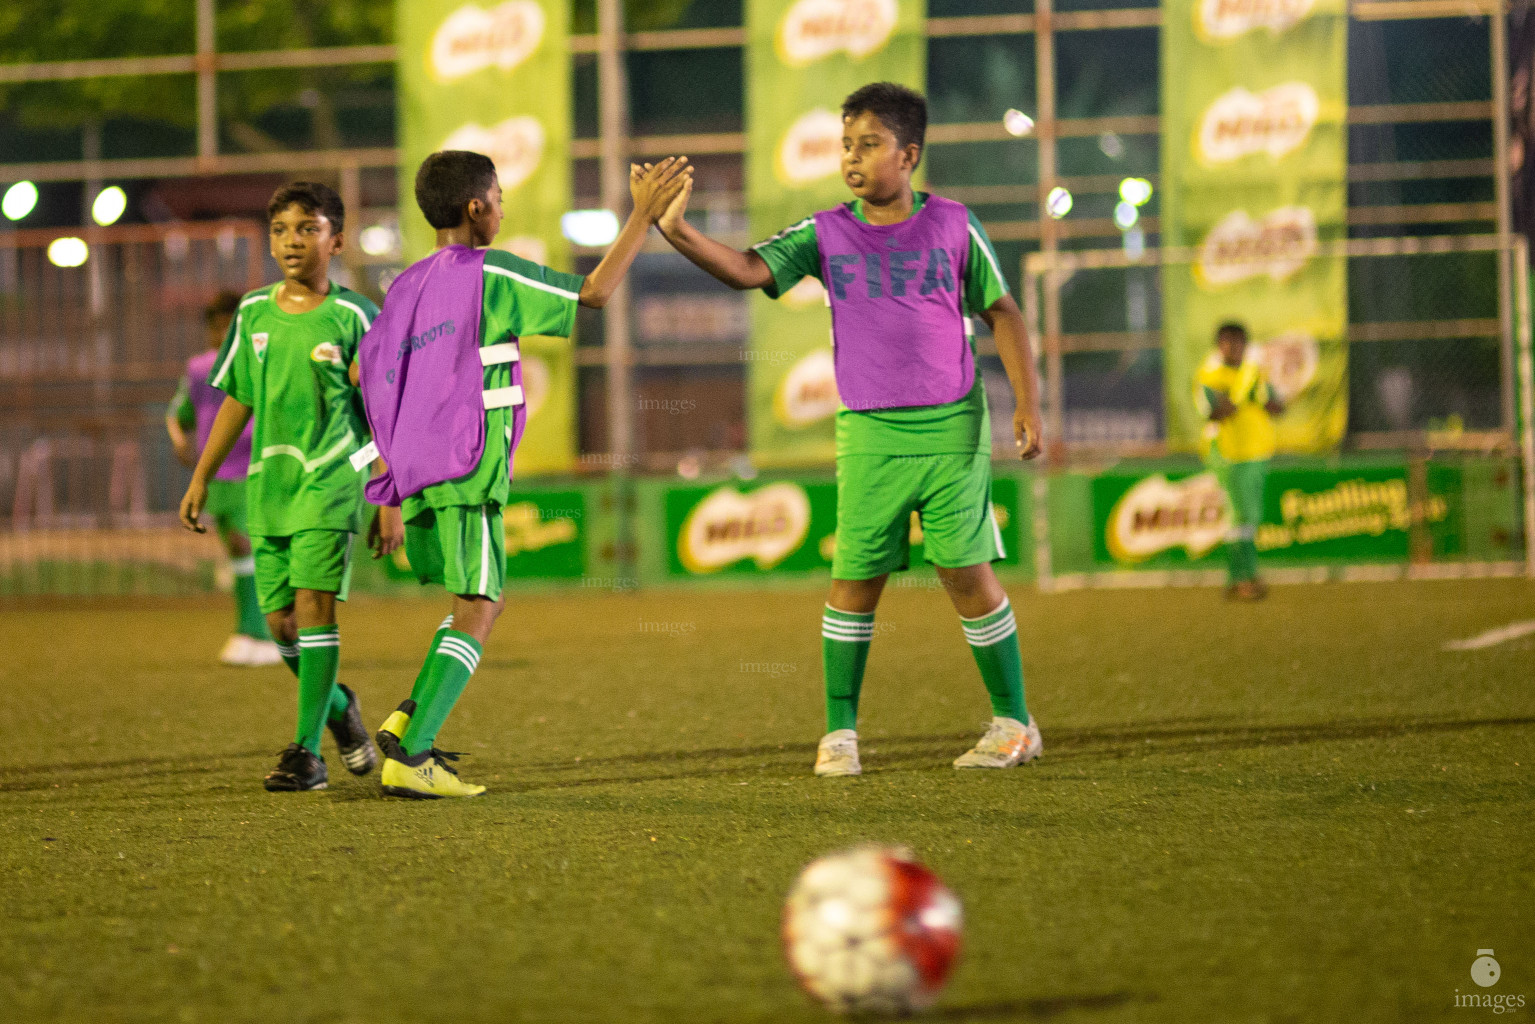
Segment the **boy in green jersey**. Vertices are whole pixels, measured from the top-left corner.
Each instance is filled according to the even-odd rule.
[[[213,518],[220,539],[228,555],[236,614],[236,629],[219,654],[220,663],[235,666],[262,666],[276,664],[282,659],[261,613],[254,578],[254,561],[245,517],[245,484],[250,452],[250,432],[248,427],[210,484],[207,511]],[[207,347],[188,361],[166,414],[166,426],[176,458],[189,469],[194,467],[225,395],[207,384],[207,378],[235,316],[242,296],[233,292],[220,292],[204,310]]]
[[[1014,431],[1019,454],[1027,460],[1040,452],[1041,428],[1034,371],[1024,323],[980,223],[961,204],[913,190],[911,183],[925,140],[926,105],[922,95],[888,82],[856,90],[843,104],[842,174],[854,201],[814,215],[744,252],[713,241],[684,220],[687,187],[658,224],[676,250],[731,288],[761,290],[776,299],[808,275],[825,284],[832,315],[837,384],[843,404],[836,416],[838,515],[831,591],[822,622],[827,731],[819,746],[816,775],[859,775],[856,723],[858,701],[878,602],[890,572],[907,568],[910,515],[920,514],[926,555],[949,593],[989,694],[994,716],[981,742],[954,762],[956,767],[1004,768],[1035,758],[1043,750],[1038,730],[1026,708],[1015,615],[989,563],[1003,554],[990,499],[990,428],[984,389],[968,330],[968,316],[978,316],[989,325],[1015,395]]]
[[[368,431],[348,369],[359,340],[378,311],[368,299],[328,280],[329,261],[343,246],[344,210],[339,195],[321,183],[296,182],[277,190],[268,207],[270,252],[284,272],[282,281],[247,294],[209,376],[209,384],[227,393],[179,511],[188,529],[204,532],[197,519],[208,501],[209,483],[248,421],[254,420],[251,459],[247,480],[247,509],[260,605],[285,660],[298,678],[298,715],[294,738],[264,782],[269,791],[325,789],[329,775],[320,753],[321,730],[328,725],[349,771],[364,775],[377,763],[377,754],[362,722],[356,694],[336,681],[340,649],[334,602],[347,598],[353,539],[362,526],[364,476],[351,457],[368,445]],[[398,518],[384,515],[377,548],[392,550],[399,542]]]
[[[399,275],[386,301],[385,319],[366,342],[353,378],[360,381],[375,425],[392,399],[402,352],[417,344],[436,356],[458,346],[473,346],[470,414],[476,416],[483,403],[483,445],[476,464],[460,475],[443,480],[442,472],[424,474],[440,481],[420,488],[401,487],[407,559],[423,583],[442,583],[452,596],[451,612],[435,633],[410,696],[384,723],[377,736],[385,757],[381,778],[385,794],[418,799],[476,796],[486,787],[462,781],[449,762],[456,757],[435,748],[436,737],[474,672],[502,607],[506,559],[502,511],[509,494],[511,461],[522,422],[518,338],[529,335],[570,336],[578,306],[602,308],[622,280],[654,222],[680,192],[691,171],[684,158],[670,159],[651,171],[630,170],[634,209],[607,254],[586,278],[553,270],[490,246],[502,222],[502,192],[492,160],[479,153],[446,150],[427,157],[414,181],[416,201],[436,233],[436,251]],[[407,458],[413,466],[450,466],[454,440],[448,427],[427,437],[419,430],[403,436],[380,426],[376,437],[397,481]],[[412,311],[434,309],[429,321],[454,314],[441,328],[411,335]],[[449,382],[431,378],[434,401],[449,390]],[[478,319],[478,332],[446,329],[467,321]],[[432,364],[414,362],[398,371],[402,378]],[[455,408],[443,402],[441,417],[451,419]],[[473,310],[474,285],[479,284],[480,307]]]

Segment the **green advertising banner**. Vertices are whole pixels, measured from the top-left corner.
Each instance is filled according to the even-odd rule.
[[[562,271],[570,269],[570,250],[560,231],[560,216],[571,207],[570,149],[571,111],[568,0],[512,0],[484,5],[458,0],[408,0],[397,4],[399,124],[401,146],[399,219],[405,259],[413,262],[431,251],[435,234],[414,204],[414,178],[420,162],[441,148],[482,152],[495,162],[503,191],[504,221],[495,245]],[[535,352],[541,368],[525,363],[523,372],[540,374],[542,383],[523,381],[530,394],[528,423],[515,460],[520,474],[566,471],[575,463],[573,346],[569,339],[527,339],[524,352]],[[542,387],[542,401],[531,400],[537,387]]]
[[[759,240],[850,198],[840,174],[842,100],[862,84],[892,80],[923,91],[926,71],[925,0],[747,0],[747,187],[751,231]],[[824,289],[810,277],[777,301],[758,293],[752,298],[752,335],[747,353],[749,440],[753,458],[761,465],[799,465],[831,462],[834,457],[833,416],[838,406]]]
[[[1344,435],[1347,419],[1347,284],[1344,258],[1318,256],[1320,244],[1346,237],[1346,60],[1347,18],[1344,0],[1304,0],[1283,4],[1255,4],[1232,0],[1165,0],[1162,36],[1162,245],[1191,249],[1191,260],[1163,265],[1164,380],[1169,444],[1177,450],[1195,450],[1205,423],[1193,404],[1192,383],[1199,365],[1212,351],[1216,327],[1226,319],[1245,322],[1259,347],[1254,351],[1289,410],[1277,422],[1281,452],[1322,453],[1334,449]]]
[[[587,567],[586,544],[589,511],[586,493],[580,489],[563,490],[513,491],[502,511],[508,579],[580,579]],[[392,579],[415,579],[403,546],[384,560],[385,572]]]
[[[1428,464],[1416,495],[1406,465],[1345,468],[1282,468],[1270,472],[1265,491],[1264,514],[1255,539],[1261,559],[1272,562],[1311,563],[1406,560],[1414,531],[1424,531],[1433,557],[1460,555],[1464,543],[1460,532],[1463,477],[1460,466]],[[1232,524],[1226,494],[1213,472],[1099,475],[1091,481],[1094,562],[1104,567],[1159,569],[1222,566],[1225,559],[1224,541]]]
[[[668,573],[673,576],[694,577],[721,574],[756,576],[777,571],[829,570],[834,555],[837,512],[836,483],[829,480],[777,480],[747,488],[732,483],[710,487],[678,487],[669,489],[664,499]],[[993,509],[1005,548],[1004,564],[1018,565],[1021,555],[1018,481],[1010,476],[993,479]],[[924,565],[920,523],[913,514],[910,530],[911,566]]]

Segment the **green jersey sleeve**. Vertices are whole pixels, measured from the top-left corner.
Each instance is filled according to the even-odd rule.
[[[341,351],[342,365],[349,367],[355,359],[360,340],[379,313],[378,307],[365,297],[348,289],[337,287],[336,305],[350,315],[343,316],[343,327],[336,342]]]
[[[188,379],[184,373],[179,380],[177,388],[170,402],[167,415],[182,428],[188,430],[195,426],[195,411],[191,403]]]
[[[967,209],[970,241],[965,280],[965,312],[969,315],[976,315],[988,309],[1001,298],[1010,292],[992,244],[974,212]]]
[[[246,326],[247,313],[253,303],[270,300],[270,289],[249,293],[242,301],[240,308],[227,333],[209,376],[208,384],[245,405],[254,406],[255,400],[252,365],[254,357],[252,336]]]
[[[771,298],[778,298],[806,277],[822,278],[821,260],[813,218],[807,218],[751,247],[765,261],[772,272],[773,281],[762,290]]]
[[[510,333],[520,337],[534,335],[569,337],[573,330],[583,281],[581,276],[560,272],[500,250],[488,250],[484,267],[483,307],[487,318],[508,325]],[[487,336],[484,341],[491,343],[498,339]]]

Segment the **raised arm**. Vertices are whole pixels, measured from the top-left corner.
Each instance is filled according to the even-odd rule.
[[[644,169],[632,165],[630,183],[633,207],[619,234],[597,267],[584,279],[579,298],[581,304],[590,308],[602,308],[612,296],[640,250],[650,227],[691,180],[692,170],[685,157],[668,158],[652,168]]]
[[[773,283],[773,274],[765,260],[755,250],[740,251],[712,239],[687,223],[684,216],[692,185],[690,178],[683,186],[681,193],[672,201],[658,221],[658,227],[665,238],[683,256],[721,282],[737,290],[761,289]]]
[[[980,315],[992,331],[996,347],[1015,394],[1014,432],[1016,444],[1021,458],[1026,460],[1035,458],[1042,452],[1043,430],[1039,406],[1039,391],[1034,359],[1031,349],[1025,322],[1011,295],[1004,294]]]
[[[251,416],[252,409],[232,397],[226,397],[220,407],[213,424],[209,439],[193,471],[192,479],[182,500],[179,513],[181,522],[187,529],[200,533],[207,532],[198,521],[198,517],[206,502],[208,481],[222,464],[238,440]]]

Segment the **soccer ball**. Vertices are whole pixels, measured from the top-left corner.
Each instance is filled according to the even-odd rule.
[[[788,896],[783,923],[783,938],[790,967],[805,990],[837,1012],[905,1014],[930,1005],[949,976],[959,950],[962,921],[960,903],[936,875],[903,849],[870,846],[834,853],[811,862],[799,875]]]

